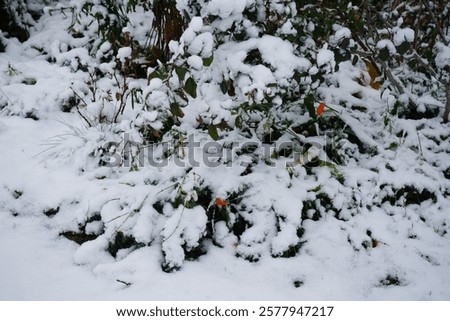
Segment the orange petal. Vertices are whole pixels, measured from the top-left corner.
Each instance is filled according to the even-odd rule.
[[[225,200],[221,198],[216,198],[214,204],[216,205],[223,206],[227,206],[228,204],[229,203]]]
[[[323,102],[321,102],[317,108],[316,112],[317,114],[317,115],[321,116],[323,114],[325,107],[325,103]]]

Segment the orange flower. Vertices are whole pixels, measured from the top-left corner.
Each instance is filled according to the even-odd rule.
[[[227,206],[228,204],[229,203],[225,200],[221,198],[216,198],[214,204],[216,205],[223,206]]]
[[[319,106],[317,108],[316,112],[318,116],[321,116],[323,113],[325,108],[325,104],[324,102],[320,102]]]

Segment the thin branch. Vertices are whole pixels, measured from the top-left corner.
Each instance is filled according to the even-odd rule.
[[[449,45],[449,43],[446,38],[443,29],[442,29],[438,20],[435,14],[429,5],[426,0],[420,0],[421,2],[425,7],[431,16],[431,17],[440,36],[442,41],[445,45]]]
[[[116,281],[125,285],[128,287],[132,285],[131,283],[123,281],[119,279],[116,279]]]
[[[93,123],[85,116],[82,114],[80,109],[78,105],[78,103],[76,106],[77,112],[79,115],[86,123],[89,127],[93,127]],[[85,106],[86,108],[87,104],[83,98],[72,88],[71,88],[74,94]]]
[[[446,93],[446,101],[445,108],[443,116],[444,123],[446,123],[449,121],[450,107],[450,80],[447,84]]]
[[[422,67],[426,69],[428,73],[432,76],[438,81],[443,84],[444,84],[438,77],[438,76],[435,70],[432,69],[429,64],[426,63],[419,55],[415,49],[412,55],[408,57],[403,57],[405,58],[409,61],[414,60],[418,62]]]

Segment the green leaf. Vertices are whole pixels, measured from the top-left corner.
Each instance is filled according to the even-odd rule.
[[[197,96],[197,85],[195,81],[192,77],[190,77],[186,80],[184,88],[185,90],[191,97],[196,98]]]
[[[175,102],[170,104],[170,110],[173,115],[180,118],[184,117],[184,113],[178,103]]]
[[[162,79],[162,76],[160,72],[156,70],[157,71],[153,71],[149,76],[150,80],[151,79],[157,78]]]
[[[398,53],[402,55],[407,52],[410,48],[411,46],[409,42],[405,41],[403,43],[396,47]]]
[[[185,76],[188,70],[187,68],[181,67],[177,67],[176,66],[175,71],[180,81],[184,81]]]
[[[379,53],[378,56],[381,60],[386,61],[390,58],[390,54],[388,48],[386,47],[379,49]]]
[[[217,140],[219,139],[219,135],[217,130],[217,126],[212,124],[210,125],[209,125],[208,129],[208,133],[212,139],[216,141]]]
[[[178,97],[182,99],[186,102],[188,102],[188,98],[186,94],[182,88],[177,88],[174,92]]]
[[[350,43],[350,39],[348,38],[344,38],[346,39],[343,39],[340,45],[341,48],[346,49],[348,46],[349,48]]]
[[[208,67],[212,64],[214,57],[212,56],[208,57],[203,59],[203,66]]]
[[[232,97],[234,97],[236,95],[235,90],[234,84],[232,80],[230,79],[228,82],[228,87],[227,94]]]
[[[353,59],[352,60],[352,64],[354,67],[357,63],[359,59],[359,56],[358,55],[354,55]]]
[[[225,80],[223,80],[220,84],[220,88],[223,94],[226,94],[228,91],[228,82]]]
[[[311,118],[316,119],[317,115],[316,116],[316,111],[314,107],[314,97],[312,94],[308,94],[304,99],[304,105],[306,108]]]
[[[222,130],[224,130],[228,128],[229,128],[229,127],[228,123],[224,120],[222,119],[220,123],[216,125],[216,127]]]

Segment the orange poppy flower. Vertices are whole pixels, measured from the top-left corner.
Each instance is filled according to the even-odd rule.
[[[229,203],[225,200],[221,198],[216,198],[214,204],[216,205],[223,206],[227,206],[228,204]]]
[[[318,116],[321,116],[323,113],[325,108],[325,104],[324,102],[320,102],[319,106],[317,108],[316,112]]]

